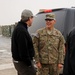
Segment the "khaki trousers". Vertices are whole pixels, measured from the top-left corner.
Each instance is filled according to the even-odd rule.
[[[38,69],[38,75],[60,75],[58,73],[58,69],[57,64],[52,64],[46,65],[48,64],[42,64],[42,68],[40,69]]]

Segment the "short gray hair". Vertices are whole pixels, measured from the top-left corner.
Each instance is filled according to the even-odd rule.
[[[31,16],[32,18],[33,14],[30,10],[27,9],[23,10],[23,11],[21,15],[22,22],[23,21],[27,21]]]

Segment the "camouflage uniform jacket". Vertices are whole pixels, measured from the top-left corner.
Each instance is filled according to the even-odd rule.
[[[42,64],[49,64],[58,63],[56,62],[63,64],[63,55],[65,48],[64,44],[65,42],[64,38],[60,32],[59,30],[58,32],[58,30],[54,28],[49,35],[46,28],[42,28],[40,29],[35,33],[37,34],[33,37],[33,41],[35,52],[35,59],[38,63],[39,60]]]

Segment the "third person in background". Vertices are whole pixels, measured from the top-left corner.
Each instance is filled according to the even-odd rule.
[[[55,16],[56,15],[52,13],[50,14],[46,14],[45,23],[46,21],[46,27],[42,28],[38,30],[37,31],[33,38],[33,42],[35,51],[35,56],[36,64],[38,68],[38,75],[59,75],[58,70],[62,68],[63,67],[62,63],[63,65],[64,55],[65,45],[65,41],[63,36],[60,31],[55,28],[54,27],[55,22],[56,24]]]
[[[75,75],[75,27],[74,27],[69,34],[67,40],[68,38],[67,42],[67,46],[65,58],[63,71],[63,75]]]

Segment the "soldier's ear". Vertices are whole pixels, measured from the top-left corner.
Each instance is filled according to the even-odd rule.
[[[54,20],[54,25],[56,22],[56,20]]]
[[[56,20],[53,21],[56,22]]]

